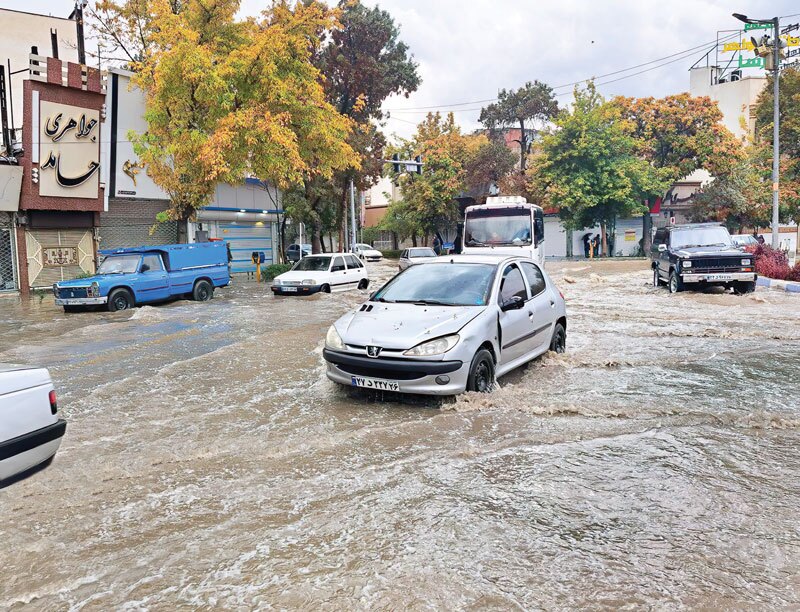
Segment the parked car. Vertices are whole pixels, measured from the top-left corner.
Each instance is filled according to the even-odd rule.
[[[0,487],[4,481],[39,465],[49,463],[57,452],[66,429],[66,421],[59,418],[56,394],[47,369],[22,366],[0,365]]]
[[[367,244],[358,243],[353,248],[356,255],[363,260],[373,262],[380,261],[384,255],[379,251]]]
[[[402,251],[399,263],[399,269],[400,271],[404,270],[410,266],[416,264],[428,262],[437,257],[435,251],[429,247],[413,247]]]
[[[454,255],[439,258],[423,266],[411,266],[397,275],[371,296],[368,302],[337,320],[327,333],[323,354],[329,379],[342,385],[417,394],[452,395],[466,391],[490,392],[496,379],[549,350],[564,352],[566,345],[567,318],[563,296],[539,264],[530,258],[501,255]]]
[[[299,244],[293,244],[288,247],[285,253],[288,262],[295,262],[299,261],[300,257],[301,249]],[[312,244],[302,244],[302,258],[312,254]]]
[[[717,223],[677,225],[658,229],[655,235],[651,252],[654,286],[667,284],[671,293],[683,291],[687,286],[696,287],[721,286],[733,289],[738,295],[755,291],[757,276],[752,257],[735,247],[726,228]]]
[[[227,286],[230,281],[226,244],[222,242],[201,243],[125,248],[100,251],[106,256],[95,275],[87,278],[58,282],[53,285],[56,305],[62,305],[65,311],[72,312],[91,306],[104,306],[110,311],[125,310],[139,305],[190,296],[197,301],[212,300],[214,288]]]
[[[738,234],[736,235],[731,235],[731,239],[734,246],[741,248],[752,246],[757,246],[759,243],[756,237],[752,235],[748,234]]]
[[[329,293],[333,291],[342,291],[356,288],[364,290],[369,286],[369,277],[365,266],[355,255],[347,253],[333,253],[329,254],[317,254],[304,257],[295,264],[290,271],[276,277],[270,287],[275,295],[308,295],[320,292]]]

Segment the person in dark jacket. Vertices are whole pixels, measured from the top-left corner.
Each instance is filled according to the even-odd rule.
[[[582,239],[584,247],[584,253],[586,258],[590,258],[591,238],[591,232],[584,234]]]

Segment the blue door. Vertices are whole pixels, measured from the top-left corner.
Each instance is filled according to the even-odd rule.
[[[156,253],[148,253],[143,256],[140,266],[140,271],[137,286],[137,294],[136,298],[138,302],[151,302],[166,299],[170,296],[169,285],[169,279],[160,254]]]

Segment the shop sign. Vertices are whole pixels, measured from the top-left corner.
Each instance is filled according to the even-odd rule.
[[[43,100],[40,104],[40,150],[39,195],[48,196],[97,199],[99,186],[99,145],[100,119],[98,110],[83,108]]]
[[[43,267],[57,267],[78,265],[77,247],[68,247],[59,246],[55,247],[42,247]]]

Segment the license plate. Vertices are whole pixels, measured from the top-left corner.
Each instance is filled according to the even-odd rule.
[[[285,292],[297,292],[299,288],[295,287],[282,287],[282,290]]]
[[[400,390],[399,383],[395,381],[390,381],[370,378],[357,376],[351,376],[352,386],[379,390],[398,391]]]
[[[726,274],[711,274],[706,276],[706,280],[716,281],[720,281],[731,280],[733,279],[732,275]]]

